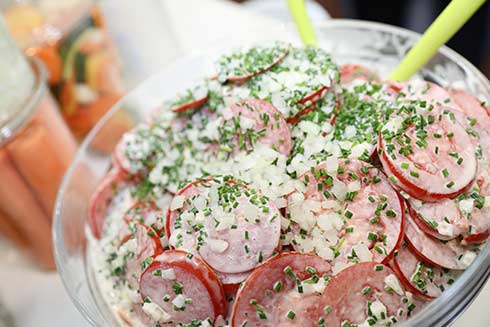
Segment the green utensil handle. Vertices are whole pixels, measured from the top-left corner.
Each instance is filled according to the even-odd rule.
[[[430,26],[418,42],[408,53],[392,74],[389,79],[399,81],[404,81],[408,79],[424,65],[425,65],[441,46],[447,42],[470,18],[486,0],[452,0],[449,4]]]
[[[310,45],[318,48],[318,42],[311,22],[307,14],[305,6],[305,0],[287,0],[289,10],[294,20],[302,40],[305,45]]]

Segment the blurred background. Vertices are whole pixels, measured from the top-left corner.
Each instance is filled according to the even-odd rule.
[[[407,28],[422,34],[430,24],[451,0],[400,0],[396,1],[384,0],[316,0],[310,1],[310,14],[315,21],[321,21],[327,14],[332,18],[345,18],[366,20],[379,22]],[[490,3],[486,2],[472,18],[450,41],[447,45],[461,54],[482,71],[486,76],[490,78]],[[243,4],[245,7],[280,20],[290,20],[286,7],[278,11],[280,1],[272,0],[236,0],[235,2]]]
[[[130,0],[36,0],[28,1],[0,0],[0,142],[0,326],[88,326],[68,299],[55,268],[52,252],[51,223],[57,191],[64,173],[75,154],[79,143],[96,123],[118,100],[152,74],[168,65],[181,56],[215,44],[238,33],[246,34],[250,27],[265,29],[291,22],[285,0]],[[449,1],[436,0],[391,1],[387,0],[307,0],[309,15],[316,24],[334,18],[350,18],[382,22],[423,32]],[[490,77],[490,4],[486,3],[465,27],[448,44]],[[104,132],[98,151],[106,153],[111,150],[105,145],[118,139],[130,125],[130,118],[120,115],[113,119]],[[490,290],[488,285],[476,302],[458,322],[456,326],[472,326],[490,299]]]

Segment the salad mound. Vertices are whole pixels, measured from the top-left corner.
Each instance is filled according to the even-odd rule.
[[[408,319],[448,288],[476,258],[490,231],[490,115],[481,102],[463,90],[446,89],[421,79],[402,83],[382,80],[374,71],[355,63],[338,66],[327,52],[319,48],[295,47],[281,41],[231,51],[217,59],[215,75],[165,101],[149,118],[124,135],[113,152],[113,166],[92,197],[89,211],[90,250],[99,288],[122,326],[387,326]]]

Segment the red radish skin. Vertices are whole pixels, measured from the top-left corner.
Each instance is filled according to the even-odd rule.
[[[468,255],[467,251],[471,251],[471,247],[464,246],[457,240],[448,241],[444,243],[439,240],[432,238],[423,232],[415,223],[410,215],[407,215],[406,224],[406,229],[405,233],[407,242],[412,251],[419,257],[424,259],[427,262],[438,267],[456,270],[463,270],[467,268],[470,263],[464,262],[457,258],[459,258]]]
[[[437,175],[441,175],[441,169],[435,172],[431,172],[421,169],[417,171],[420,175],[416,178],[409,175],[410,170],[403,171],[398,167],[401,162],[408,162],[411,160],[404,156],[397,156],[396,163],[388,156],[384,139],[380,134],[378,144],[381,150],[380,160],[385,170],[393,174],[396,178],[398,182],[394,186],[400,188],[411,196],[417,199],[430,202],[446,198],[453,198],[467,191],[470,187],[475,177],[477,165],[472,144],[463,128],[458,123],[458,135],[453,139],[460,139],[458,147],[462,149],[467,149],[463,153],[465,159],[459,168],[456,165],[456,160],[449,165],[450,158],[448,154],[440,152],[438,156],[439,160],[444,160],[440,157],[444,155],[448,163],[447,168],[453,170],[452,176],[458,176],[463,175],[460,180],[456,180],[456,184],[451,188],[447,188],[448,182],[444,182],[444,179]],[[434,151],[430,143],[432,139],[429,143],[430,149],[427,151]],[[433,176],[433,180],[431,183],[429,176]],[[428,189],[431,186],[434,190]]]
[[[123,238],[122,245],[126,242],[134,238],[136,241],[137,247],[134,256],[129,256],[129,258],[126,262],[125,269],[125,277],[124,277],[132,289],[138,289],[140,277],[143,271],[141,267],[144,260],[153,257],[162,253],[163,249],[160,239],[156,233],[152,228],[141,223],[136,223],[133,228],[133,234]]]
[[[130,185],[129,181],[128,181],[124,172],[118,168],[112,168],[109,172],[101,181],[92,196],[89,203],[89,207],[88,224],[94,236],[98,239],[102,236],[103,226],[113,199],[117,192]]]
[[[386,317],[394,316],[398,322],[400,322],[407,319],[408,304],[403,303],[402,299],[406,297],[405,292],[402,296],[394,291],[387,291],[385,280],[389,275],[395,276],[395,273],[387,266],[372,262],[364,262],[347,268],[332,278],[331,282],[327,285],[320,301],[323,306],[329,305],[331,309],[329,314],[322,313],[325,320],[325,326],[329,327],[340,326],[344,321],[348,321],[352,324],[363,324],[369,317],[367,307],[368,302],[380,301],[386,308]],[[403,314],[400,317],[399,310],[403,310]]]
[[[340,79],[342,84],[348,84],[357,79],[368,81],[379,81],[379,76],[368,68],[364,66],[356,64],[345,64],[340,67]]]
[[[167,312],[171,314],[172,318],[175,323],[189,323],[194,319],[203,320],[210,318],[214,320],[220,316],[225,316],[227,306],[223,288],[215,272],[203,261],[187,252],[178,250],[170,250],[162,253],[154,258],[152,263],[146,268],[141,277],[140,284],[141,296],[143,300],[148,299],[160,306]],[[186,311],[174,311],[172,302],[179,292],[175,288],[175,282],[180,283],[182,292],[185,297],[192,299],[192,304],[186,304]],[[157,274],[156,271],[161,270],[173,269],[175,275],[175,279],[165,279]],[[170,299],[167,303],[163,299],[166,294],[170,295]]]
[[[274,62],[267,66],[263,69],[259,71],[254,73],[250,73],[242,76],[230,76],[226,78],[226,82],[227,81],[238,84],[244,83],[244,82],[253,77],[263,73],[269,70],[273,67],[281,62],[288,54],[288,49],[285,50],[283,54],[278,57],[274,61]]]
[[[178,229],[176,223],[182,212],[193,208],[193,202],[197,195],[203,194],[207,198],[210,187],[229,187],[235,185],[238,190],[243,190],[237,200],[238,204],[230,214],[234,214],[236,228],[232,229],[218,230],[215,220],[221,221],[221,217],[215,217],[212,213],[202,222],[207,230],[208,238],[226,241],[228,246],[220,253],[213,251],[211,243],[205,242],[199,247],[196,240],[198,232],[190,230],[186,232],[187,224],[182,224],[183,228],[181,232],[182,242],[177,247],[200,256],[214,269],[224,274],[239,274],[247,272],[254,268],[273,254],[278,246],[280,234],[280,221],[281,213],[275,204],[270,199],[266,200],[267,211],[257,211],[257,221],[250,221],[245,218],[245,208],[249,200],[244,191],[251,191],[243,184],[232,180],[212,179],[208,178],[203,180],[194,181],[178,191],[176,196],[182,196],[184,200],[183,207],[176,210],[169,210],[167,217],[167,232],[171,241],[172,234]],[[247,230],[247,237],[243,236]]]
[[[291,152],[292,146],[291,132],[289,127],[281,112],[271,104],[265,101],[258,99],[249,98],[231,105],[230,110],[234,117],[225,117],[227,122],[233,124],[232,119],[238,117],[242,117],[254,121],[253,130],[258,131],[265,130],[265,135],[259,138],[258,141],[267,145],[274,149],[280,153],[287,156]],[[262,118],[266,114],[269,120],[266,124]]]
[[[354,181],[350,174],[356,174],[360,183],[360,189],[352,200],[341,201],[340,206],[344,210],[348,210],[352,213],[352,217],[346,219],[346,223],[338,232],[339,237],[344,239],[338,255],[333,261],[352,265],[355,261],[347,258],[351,255],[352,247],[363,242],[372,254],[372,260],[382,263],[388,262],[402,242],[403,237],[405,214],[404,202],[397,192],[392,189],[384,175],[376,168],[364,162],[352,159],[348,160],[339,159],[337,164],[345,170],[342,174],[335,173],[331,174],[340,181],[347,184]],[[317,180],[311,171],[299,178],[305,182],[307,188],[303,194],[304,200],[321,201],[327,200],[323,194],[323,190],[330,190],[330,187],[322,187],[322,191],[318,191],[318,184],[323,183],[325,176]],[[294,212],[298,210],[289,199],[287,216],[293,221],[302,217],[295,217]],[[370,232],[375,233],[378,237],[382,234],[386,235],[385,244],[379,242],[379,238],[375,242],[367,237]],[[387,206],[377,217],[376,214],[378,204],[386,203],[377,198],[385,196]],[[315,169],[316,172],[323,170],[328,171],[327,162],[319,164]],[[323,209],[315,215],[316,219],[322,214],[335,211],[337,209]],[[292,246],[298,251],[304,251],[300,242]],[[298,225],[292,224],[294,232],[300,233]],[[378,253],[379,246],[385,247],[385,251]],[[379,220],[374,224],[371,221],[374,216]],[[374,178],[379,178],[379,182],[373,183]],[[348,232],[346,228],[353,228],[353,232]],[[360,169],[368,169],[366,174]],[[301,237],[309,237],[307,230],[305,235]],[[293,193],[287,197],[292,200]],[[394,217],[387,215],[388,210]],[[369,200],[370,195],[374,201]]]
[[[399,250],[397,254],[394,258],[391,265],[403,285],[416,296],[424,300],[429,301],[439,297],[442,293],[441,286],[444,290],[449,287],[455,279],[459,276],[460,272],[451,270],[447,271],[430,265],[417,256],[408,246],[404,245]],[[424,290],[420,288],[412,280],[413,276],[417,271],[419,264],[423,265],[419,279],[425,282]],[[425,272],[429,270],[430,276]]]
[[[317,309],[320,293],[313,293],[301,296],[296,290],[296,280],[285,274],[285,270],[288,266],[299,280],[309,279],[312,275],[305,270],[309,267],[313,268],[318,277],[331,274],[331,265],[316,255],[290,252],[281,254],[270,259],[252,272],[239,290],[234,304],[231,316],[231,327],[240,327],[247,321],[247,326],[316,326],[320,314]],[[257,304],[263,306],[267,319],[260,319],[254,306],[250,301],[257,300]],[[290,309],[295,311],[294,321],[288,318],[287,314]],[[273,289],[278,282],[282,283],[280,289]]]
[[[178,113],[194,109],[198,108],[202,106],[206,103],[209,98],[210,97],[206,96],[205,97],[191,101],[189,102],[173,108],[171,110]]]

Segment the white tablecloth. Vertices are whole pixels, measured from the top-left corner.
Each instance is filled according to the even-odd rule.
[[[118,15],[112,15],[108,25],[116,38],[117,43],[123,45],[123,58],[128,74],[129,84],[133,86],[140,82],[158,67],[163,67],[181,54],[199,49],[236,33],[243,33],[245,25],[266,28],[276,26],[277,21],[244,10],[235,4],[217,0],[144,0],[140,1],[128,0],[109,0],[102,4],[105,10],[112,12],[118,11]],[[13,315],[18,327],[56,327],[60,326],[80,327],[89,325],[76,310],[64,290],[59,277],[56,273],[43,273],[30,266],[19,253],[4,242],[0,242],[0,298]],[[490,301],[490,284],[487,285],[477,299],[456,323],[457,327],[476,326],[490,326],[490,313],[487,306]],[[123,32],[132,23],[139,32],[128,34]],[[133,18],[144,17],[144,22]]]

